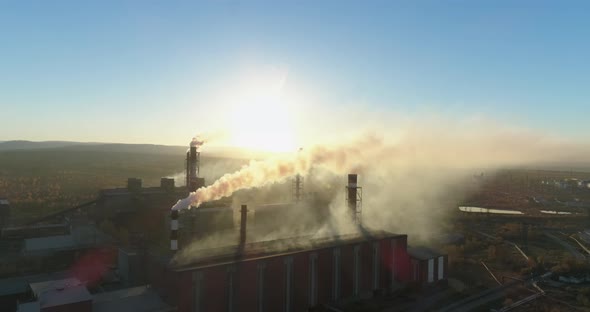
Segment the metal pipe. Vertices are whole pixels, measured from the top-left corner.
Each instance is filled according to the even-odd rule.
[[[496,282],[500,285],[502,285],[502,284],[496,277],[493,273],[483,261],[481,261],[481,263],[488,272]]]
[[[241,212],[240,227],[240,238],[239,242],[242,246],[245,244],[246,240],[247,217],[247,205],[241,205],[241,209],[240,214]]]

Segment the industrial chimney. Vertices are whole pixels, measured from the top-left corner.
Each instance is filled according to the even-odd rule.
[[[240,246],[244,246],[246,241],[247,220],[247,214],[248,210],[247,209],[247,205],[241,205],[241,209],[240,214],[241,215],[240,222],[240,233],[239,242]]]
[[[187,151],[187,157],[186,162],[187,160],[186,173],[186,184],[189,192],[197,191],[198,186],[198,179],[197,179],[199,171],[199,162],[200,154],[197,150],[197,146],[191,145],[189,151]]]
[[[178,230],[179,226],[178,221],[178,217],[179,215],[177,210],[172,210],[171,213],[171,226],[170,224],[171,231],[170,240],[171,238],[170,246],[170,250],[174,252],[178,250]]]
[[[296,174],[294,182],[293,180],[293,199],[294,203],[298,203],[302,201],[303,195],[303,178],[300,174]]]
[[[186,154],[186,187],[189,192],[194,192],[199,188],[204,186],[205,184],[204,178],[199,178],[200,162],[200,152],[198,151],[199,147],[203,145],[204,141],[200,140],[197,138],[193,138],[193,140],[191,141],[189,149]]]
[[[304,195],[303,190],[303,178],[300,174],[296,174],[294,182],[293,180],[293,200],[296,204],[302,201]],[[299,148],[299,152],[301,152],[303,148]]]
[[[346,198],[349,210],[352,217],[355,223],[361,223],[361,214],[362,192],[362,188],[357,186],[357,174],[348,174],[348,183],[346,187],[347,191],[346,193],[347,198]]]

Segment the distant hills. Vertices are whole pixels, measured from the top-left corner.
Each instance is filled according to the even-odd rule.
[[[147,144],[130,144],[108,143],[82,142],[60,141],[46,141],[38,142],[19,140],[11,141],[0,142],[0,152],[4,151],[50,149],[56,149],[74,151],[92,151],[115,152],[141,153],[160,154],[176,154],[181,153],[187,149],[186,147],[176,146],[157,145]]]
[[[17,150],[35,149],[48,148],[57,148],[75,145],[92,144],[98,144],[96,143],[83,143],[79,142],[59,141],[49,141],[37,142],[22,140],[15,140],[11,141],[6,141],[0,142],[0,151]]]
[[[22,140],[7,141],[0,142],[0,152],[21,151],[49,150],[72,151],[94,151],[118,153],[135,153],[165,155],[181,155],[187,151],[188,146],[177,146],[149,144],[104,143],[90,142],[54,141],[44,141],[38,142]],[[267,157],[268,153],[247,150],[235,147],[223,146],[206,146],[203,151],[203,156],[244,159],[258,159]]]

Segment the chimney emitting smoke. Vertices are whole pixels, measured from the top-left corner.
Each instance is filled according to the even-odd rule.
[[[361,219],[360,195],[359,190],[361,190],[357,183],[358,179],[357,174],[348,174],[348,183],[346,188],[347,190],[347,201],[350,213],[355,223],[360,223]]]
[[[186,185],[189,192],[194,192],[198,187],[198,180],[200,157],[200,152],[199,154],[198,149],[205,141],[200,141],[195,138],[194,137],[190,144],[189,150],[187,151],[186,160],[187,161],[186,168]]]

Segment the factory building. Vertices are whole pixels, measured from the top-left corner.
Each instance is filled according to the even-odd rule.
[[[360,213],[360,188],[357,184],[357,176],[350,174],[348,180],[346,196],[351,217],[360,229],[357,233],[339,236],[323,237],[302,236],[275,240],[250,242],[247,238],[248,210],[244,204],[240,212],[240,226],[239,237],[234,245],[217,248],[191,249],[190,253],[182,254],[183,244],[178,244],[177,210],[172,212],[171,239],[171,253],[166,256],[151,255],[148,266],[148,279],[155,290],[159,292],[165,302],[181,311],[306,311],[318,305],[370,297],[375,293],[386,293],[403,285],[414,285],[420,287],[437,282],[442,283],[446,280],[447,257],[425,249],[415,249],[411,256],[408,251],[407,236],[383,231],[373,231],[362,228]],[[272,210],[272,205],[264,208]]]
[[[56,235],[66,235],[70,233],[70,225],[66,223],[58,223],[54,224],[31,225],[27,226],[18,226],[6,227],[1,230],[0,238],[5,239],[15,239],[15,240],[49,236]]]
[[[431,286],[442,283],[445,283],[447,279],[448,263],[448,256],[432,249],[424,247],[412,247],[407,250],[410,258],[410,269],[411,273],[410,284],[417,288],[421,288]]]
[[[149,287],[143,286],[122,289],[117,291],[105,292],[95,294],[91,294],[85,284],[76,278],[69,277],[69,278],[32,283],[28,284],[29,294],[29,298],[19,303],[16,312],[99,312],[132,311],[169,312],[175,311],[175,309],[162,302],[157,293]]]
[[[20,278],[18,289],[12,289],[12,280],[4,281],[6,297],[11,300],[27,298],[23,285],[28,285],[28,299],[19,306],[19,311],[115,311],[124,307],[139,311],[267,311],[305,311],[323,304],[354,300],[388,292],[409,285],[419,288],[442,284],[447,280],[447,256],[425,248],[408,248],[407,235],[363,228],[362,218],[362,191],[356,174],[349,174],[345,190],[346,205],[351,219],[359,231],[352,234],[325,237],[301,236],[262,241],[250,238],[285,229],[281,221],[300,220],[299,233],[309,233],[330,218],[328,204],[303,195],[303,178],[296,175],[292,203],[253,205],[250,210],[244,204],[238,212],[231,207],[231,198],[202,205],[197,209],[170,212],[170,207],[193,191],[205,185],[205,180],[199,177],[200,143],[193,141],[186,155],[186,186],[177,187],[172,179],[162,178],[158,187],[144,187],[140,179],[130,177],[125,188],[101,190],[98,199],[70,209],[66,213],[83,210],[97,225],[104,220],[112,220],[115,226],[127,228],[130,234],[139,233],[146,237],[142,244],[128,244],[117,249],[117,257],[106,257],[104,268],[116,267],[115,281],[119,287],[150,285],[123,289],[117,292],[90,294],[85,285],[90,280],[103,282],[105,273],[93,279],[85,274],[78,274],[75,281],[69,273],[67,279],[47,281]],[[2,235],[23,241],[24,255],[38,255],[59,250],[86,252],[97,247],[96,236],[91,236],[93,244],[80,244],[80,235],[64,222],[52,225],[9,229]],[[216,243],[209,247],[183,252],[194,239],[226,231],[235,236],[235,243],[222,246]],[[163,237],[169,237],[169,250],[161,250]],[[37,237],[38,233],[52,233],[52,237]],[[50,217],[64,217],[64,211]]]
[[[334,302],[347,298],[371,296],[374,291],[390,289],[399,283],[407,282],[410,275],[408,269],[407,236],[381,232],[372,232],[364,235],[358,234],[319,239],[310,237],[302,237],[237,245],[232,247],[204,250],[198,253],[193,262],[180,264],[171,263],[164,259],[150,263],[149,276],[153,286],[168,304],[175,306],[182,311],[303,311],[323,303]]]
[[[112,220],[117,227],[123,226],[133,235],[139,235],[148,241],[155,241],[169,230],[169,209],[179,198],[183,198],[197,189],[205,186],[205,179],[199,176],[200,168],[200,153],[197,148],[203,143],[193,140],[186,154],[185,178],[186,186],[176,186],[173,178],[161,178],[159,187],[144,187],[141,178],[128,178],[127,187],[122,188],[104,189],[100,191],[93,217],[99,223],[103,220]],[[193,233],[185,239],[198,237],[206,234],[233,228],[233,217],[231,209],[231,198],[203,204],[199,210],[192,210],[182,216],[181,224],[187,231]]]

